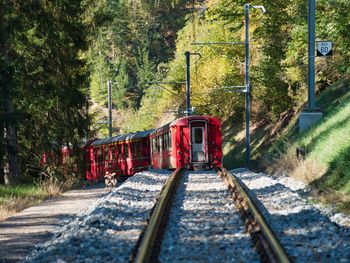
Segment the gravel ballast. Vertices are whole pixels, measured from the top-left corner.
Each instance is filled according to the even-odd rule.
[[[253,173],[243,169],[239,169],[231,171],[250,189],[250,194],[254,199],[258,200],[258,205],[288,254],[294,262],[350,262],[350,218],[340,213],[335,213],[331,209],[323,207],[319,205],[312,205],[309,200],[309,188],[302,182],[286,176],[276,177],[269,176],[261,173]]]
[[[77,216],[76,218],[58,231],[53,239],[40,246],[27,258],[27,262],[127,262],[138,239],[144,227],[150,212],[166,180],[170,176],[170,171],[162,170],[154,170],[136,174],[131,178],[105,196],[96,203],[86,212]]]
[[[214,171],[209,172],[187,172],[182,179],[176,196],[174,202],[166,229],[160,255],[160,262],[260,262],[259,256],[255,250],[250,236],[246,233],[244,225],[240,215],[235,207],[227,189],[222,180]]]

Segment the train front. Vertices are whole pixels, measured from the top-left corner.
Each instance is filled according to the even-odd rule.
[[[185,167],[192,170],[207,170],[222,167],[222,148],[221,125],[220,121],[215,118],[207,116],[191,116],[175,120],[170,126],[172,131],[174,143],[173,142],[174,148],[173,154],[175,155],[176,167]]]

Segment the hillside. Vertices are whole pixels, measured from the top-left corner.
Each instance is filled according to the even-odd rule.
[[[290,116],[281,128],[281,121],[286,120],[286,115],[282,115],[280,121],[273,124],[262,125],[252,130],[252,148],[253,164],[255,168],[262,169],[275,174],[287,173],[291,176],[304,181],[313,186],[315,192],[322,201],[337,202],[340,208],[349,211],[350,197],[350,100],[349,78],[337,82],[322,92],[318,97],[317,104],[324,113],[324,118],[309,130],[302,133],[298,133],[298,121],[300,109],[296,110],[294,114]],[[231,168],[241,166],[244,156],[244,132],[237,128],[229,129],[235,124],[227,125],[225,130],[235,131],[230,133],[224,133],[225,151],[224,165]],[[305,150],[305,156],[297,158],[296,147]]]
[[[96,9],[93,18],[99,18],[100,12],[105,15],[105,20],[96,24],[102,34],[93,37],[94,44],[88,55],[92,67],[91,84],[91,97],[100,105],[106,105],[106,88],[104,84],[108,78],[113,81],[113,103],[116,110],[114,125],[120,133],[149,129],[183,115],[185,103],[185,92],[186,66],[184,52],[192,52],[190,65],[191,81],[191,104],[197,114],[216,116],[223,121],[224,149],[224,164],[226,168],[242,167],[244,163],[244,95],[226,89],[226,87],[242,85],[244,81],[244,45],[194,45],[194,43],[224,43],[244,41],[244,1],[209,0],[205,1],[168,1],[155,3],[151,1],[135,1],[128,3],[106,1],[103,9]],[[349,109],[348,78],[350,71],[349,34],[348,25],[350,2],[343,0],[330,2],[322,0],[317,2],[317,38],[333,40],[337,50],[331,58],[316,60],[316,89],[323,92],[318,96],[318,104],[325,114],[324,119],[310,131],[299,134],[297,124],[298,117],[307,96],[307,9],[305,1],[276,1],[261,1],[268,12],[263,13],[252,9],[250,13],[250,74],[252,87],[251,128],[252,169],[265,170],[271,173],[286,173],[312,184],[319,190],[336,192],[339,200],[349,195],[349,175],[346,169],[349,155]],[[305,159],[295,157],[297,147],[305,150]],[[102,135],[106,133],[106,127],[95,125],[94,130]],[[95,122],[99,122],[100,117],[95,118]]]
[[[123,24],[113,16],[107,16],[107,22],[97,25],[105,35],[94,39],[97,49],[92,49],[90,61],[93,69],[91,85],[91,95],[101,106],[106,104],[106,87],[102,84],[108,79],[114,80],[113,97],[114,106],[119,113],[115,115],[114,124],[121,133],[149,129],[183,115],[185,103],[185,90],[186,68],[184,52],[192,52],[190,67],[191,79],[191,102],[196,114],[216,116],[223,121],[224,148],[224,164],[226,168],[242,167],[244,163],[244,95],[225,88],[244,84],[244,47],[240,45],[194,45],[194,43],[224,43],[244,41],[244,18],[243,6],[247,1],[178,1],[174,6],[173,1],[166,1],[155,7],[153,1],[137,1],[133,4],[106,5],[105,14],[114,13],[121,15]],[[339,200],[346,200],[349,193],[349,175],[346,170],[349,153],[348,129],[349,131],[348,80],[350,71],[349,34],[348,26],[350,2],[342,0],[334,2],[322,1],[317,2],[317,38],[334,40],[336,51],[331,58],[316,60],[316,89],[321,92],[318,103],[326,118],[311,130],[302,134],[298,134],[297,119],[307,96],[307,9],[305,1],[262,1],[267,12],[263,14],[256,10],[251,10],[250,37],[250,74],[252,86],[251,129],[252,169],[265,170],[271,173],[287,173],[315,186],[317,190],[336,192]],[[306,151],[305,159],[295,157],[297,147]],[[105,127],[95,126],[94,130],[103,135],[106,131]],[[126,35],[124,27],[130,29]],[[99,122],[100,115],[94,121]]]

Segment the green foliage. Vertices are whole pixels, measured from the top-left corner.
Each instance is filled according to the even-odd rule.
[[[17,129],[17,134],[19,145],[19,155],[23,172],[28,163],[33,162],[33,154],[37,155],[54,150],[58,152],[63,144],[69,144],[76,145],[87,133],[89,118],[87,110],[88,98],[87,82],[88,74],[82,52],[87,49],[86,36],[86,28],[82,20],[83,9],[80,1],[59,1],[54,3],[31,1],[16,3],[12,1],[7,1],[1,4],[1,45],[2,49],[0,71],[7,74],[1,74],[1,80],[4,93],[11,98],[14,109],[13,115],[4,114],[3,119],[11,118]]]
[[[209,114],[221,117],[235,114],[241,110],[241,104],[243,97],[236,93],[230,93],[226,90],[220,89],[225,86],[241,85],[243,81],[241,73],[241,67],[239,64],[243,50],[240,46],[230,46],[226,47],[220,46],[207,46],[201,47],[190,45],[194,42],[227,42],[240,38],[240,32],[232,32],[227,25],[227,21],[219,21],[217,17],[217,9],[214,8],[212,12],[209,11],[205,16],[201,15],[191,16],[188,23],[178,34],[177,47],[174,60],[169,63],[169,70],[166,80],[179,82],[185,80],[185,57],[184,53],[188,51],[200,53],[201,56],[191,55],[191,90],[192,104],[196,109],[196,113],[201,114]],[[178,105],[184,110],[185,102],[185,86],[179,87],[174,86],[173,89],[180,93],[169,96],[173,102],[177,101]]]
[[[33,77],[29,80],[26,78],[22,80],[23,86],[22,90],[23,100],[19,100],[19,110],[27,117],[26,121],[34,124],[29,132],[23,137],[25,145],[28,141],[41,145],[47,150],[51,148],[54,141],[56,149],[65,143],[75,144],[86,134],[88,119],[86,110],[87,98],[87,74],[84,62],[79,53],[86,48],[84,37],[86,29],[79,18],[83,11],[79,2],[72,4],[67,1],[51,5],[38,5],[37,9],[28,14],[28,20],[40,21],[33,32],[34,39],[46,39],[38,44],[33,41],[21,51],[24,55],[37,58],[36,63],[26,65],[24,74]],[[46,116],[44,118],[37,115]]]
[[[114,1],[107,0],[89,3],[86,15],[86,20],[93,28],[90,33],[90,49],[88,53],[88,59],[92,73],[91,78],[91,96],[93,101],[100,105],[105,106],[107,101],[107,81],[111,79],[113,83],[113,107],[127,117],[135,116],[132,112],[139,110],[146,103],[141,101],[153,81],[159,80],[157,65],[167,62],[172,58],[175,44],[176,31],[184,24],[184,15],[189,12],[184,8],[188,1]],[[104,116],[96,115],[97,122],[101,122]],[[141,123],[137,129],[149,125]],[[134,128],[123,127],[123,130],[129,130]],[[135,115],[145,116],[146,112]]]
[[[167,0],[162,1],[86,0],[73,2],[64,0],[54,2],[25,2],[5,1],[0,4],[0,82],[0,118],[2,130],[9,123],[17,128],[22,169],[33,160],[32,156],[52,149],[58,153],[62,144],[75,146],[82,137],[90,136],[87,132],[92,120],[88,113],[90,96],[95,106],[103,107],[107,105],[107,80],[113,81],[112,95],[114,109],[125,116],[120,132],[148,129],[182,115],[185,107],[185,84],[165,84],[160,86],[150,83],[155,81],[172,82],[183,82],[185,78],[185,51],[201,53],[191,56],[191,98],[197,114],[210,114],[225,120],[235,121],[239,128],[244,118],[244,94],[230,91],[224,87],[244,85],[244,45],[191,45],[195,42],[244,42],[244,1],[221,0],[205,1]],[[264,5],[268,12],[263,15],[258,10],[250,9],[252,108],[253,123],[276,122],[288,109],[300,107],[306,100],[307,66],[307,2],[302,0],[272,1],[263,0],[260,4]],[[329,1],[321,0],[317,2],[317,39],[333,40],[334,46],[334,56],[326,59],[316,58],[317,90],[327,89],[333,82],[350,74],[350,47],[349,14],[350,2],[346,0]],[[6,112],[6,101],[13,103],[14,113]],[[0,154],[4,155],[4,147],[1,143]],[[96,121],[101,123],[101,116],[96,116]]]
[[[199,52],[202,57],[191,56],[191,78],[192,106],[196,107],[196,112],[200,114],[211,114],[224,119],[234,116],[238,119],[243,117],[242,111],[244,107],[244,95],[237,93],[230,93],[220,87],[242,85],[244,81],[244,47],[239,45],[229,46],[225,45],[211,46],[192,46],[192,42],[231,42],[244,41],[244,1],[209,1],[207,4],[208,10],[195,12],[187,16],[187,23],[178,33],[174,59],[167,64],[169,69],[164,81],[185,81],[185,51]],[[307,1],[262,1],[268,12],[263,15],[255,9],[250,9],[251,63],[252,103],[252,114],[253,122],[257,123],[262,121],[276,122],[284,112],[293,107],[298,107],[304,103],[307,97]],[[349,1],[319,1],[317,8],[317,38],[334,40],[335,48],[335,55],[331,58],[324,59],[316,58],[317,80],[318,89],[324,89],[348,72],[349,64],[349,32],[348,28],[349,14],[345,11],[349,6]],[[175,90],[175,94],[171,95],[166,99],[176,102],[183,110],[185,103],[185,87],[170,85],[166,87]],[[158,104],[165,104],[160,100]],[[160,114],[156,111],[155,116]]]

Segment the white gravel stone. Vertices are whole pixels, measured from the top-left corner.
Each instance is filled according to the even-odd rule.
[[[261,173],[257,174],[244,169],[237,169],[232,171],[250,190],[250,194],[254,199],[258,200],[258,204],[266,219],[272,227],[274,231],[289,255],[294,262],[350,262],[350,217],[335,212],[331,209],[320,205],[314,205],[310,203],[308,198],[310,189],[304,183],[289,177],[284,176],[280,177],[273,177]]]
[[[254,249],[251,237],[245,232],[245,228],[243,222],[239,213],[235,207],[227,189],[222,180],[215,172],[189,172],[184,175],[182,180],[176,197],[174,203],[166,230],[160,255],[160,262],[259,262],[260,260],[258,255]]]
[[[56,234],[55,238],[38,247],[26,260],[28,262],[127,262],[137,240],[145,225],[146,220],[166,180],[169,176],[170,172],[166,170],[153,170],[136,174],[92,205],[90,209],[62,227]]]

